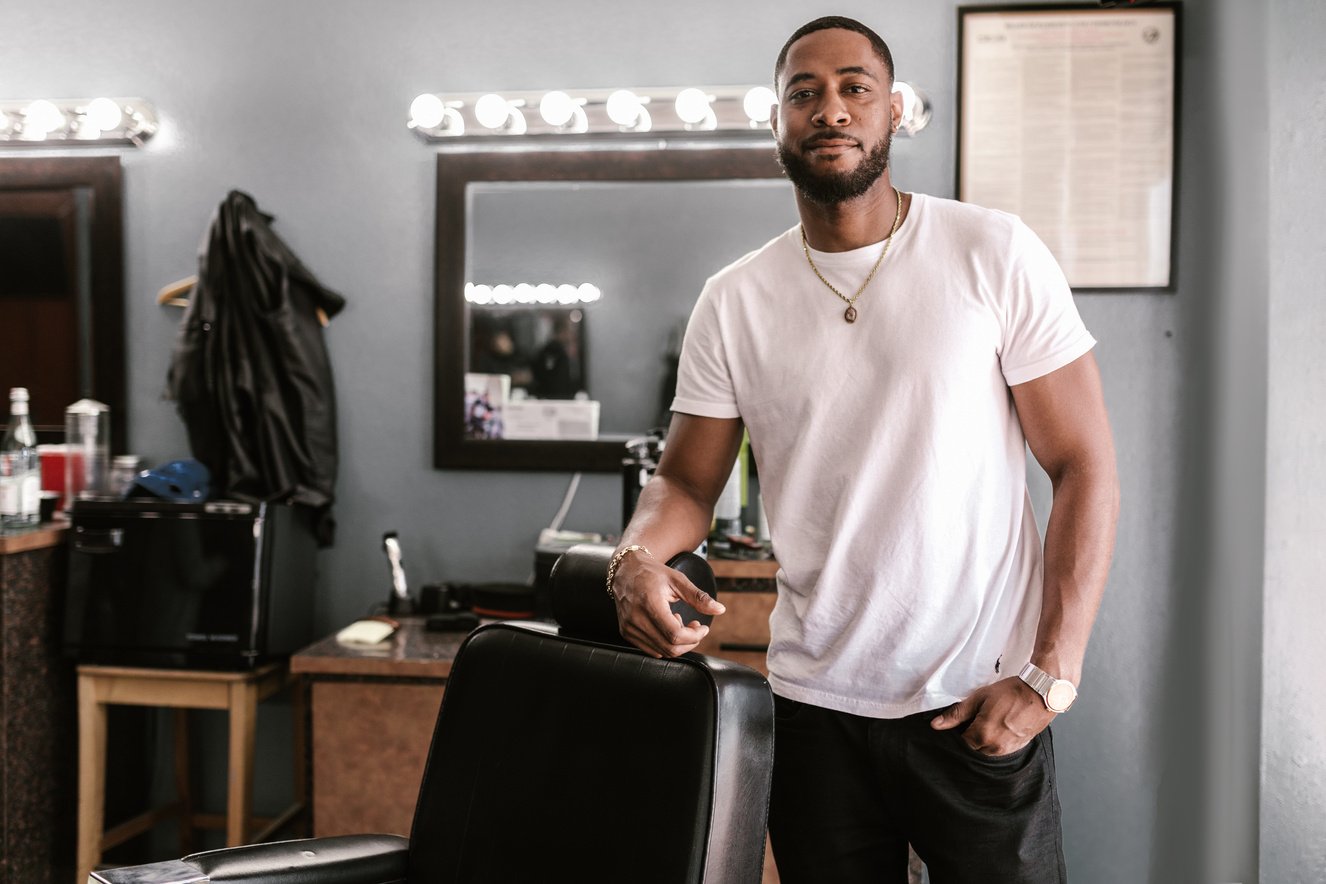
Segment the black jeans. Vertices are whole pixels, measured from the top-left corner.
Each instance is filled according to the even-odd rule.
[[[775,860],[782,884],[905,884],[909,842],[926,865],[932,884],[1061,884],[1066,881],[1050,731],[1041,732],[1028,746],[1008,756],[988,757],[969,748],[958,730],[936,731],[928,723],[939,710],[891,720],[869,719],[776,697],[775,756],[769,826]]]

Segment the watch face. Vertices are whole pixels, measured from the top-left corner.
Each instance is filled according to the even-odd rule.
[[[1064,712],[1071,706],[1076,697],[1076,690],[1071,683],[1065,680],[1056,680],[1050,687],[1046,695],[1047,706],[1054,712]]]

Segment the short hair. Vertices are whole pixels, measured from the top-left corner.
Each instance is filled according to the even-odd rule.
[[[860,22],[850,18],[841,16],[825,16],[812,21],[800,27],[791,35],[783,46],[777,58],[774,69],[774,84],[776,89],[791,46],[801,38],[815,32],[832,29],[843,29],[863,35],[868,39],[876,55],[884,65],[891,81],[895,76],[893,59],[890,49],[883,39],[873,30]]]

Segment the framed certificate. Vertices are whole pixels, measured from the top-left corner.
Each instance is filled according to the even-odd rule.
[[[1141,7],[1105,8],[1096,5],[970,6],[959,7],[959,53],[957,198],[1019,215],[1051,249],[1075,290],[1145,289],[1174,291],[1174,237],[1179,5],[1160,3]]]

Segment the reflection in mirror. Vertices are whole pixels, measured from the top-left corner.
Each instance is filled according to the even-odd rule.
[[[582,386],[552,390],[539,387],[538,377],[547,367],[532,360],[533,384],[511,380],[512,391],[523,388],[538,398],[565,399],[582,390],[600,405],[599,438],[624,440],[667,423],[682,331],[706,279],[717,270],[786,230],[796,219],[790,184],[781,180],[746,181],[616,182],[570,182],[473,184],[469,189],[471,216],[467,274],[477,286],[497,279],[546,279],[567,284],[587,280],[600,295],[582,309],[591,318],[580,350],[591,367]],[[481,318],[472,305],[470,338],[471,368],[476,371],[486,341],[475,338]],[[536,309],[517,305],[504,311],[508,316]]]
[[[522,307],[471,307],[469,372],[507,375],[512,399],[565,399],[588,398],[584,367],[584,310],[577,308]]]
[[[769,149],[724,149],[442,153],[439,157],[436,448],[437,466],[501,469],[619,470],[626,440],[668,422],[682,331],[707,277],[797,223],[793,196]],[[472,409],[482,385],[498,413],[486,414],[486,429],[478,430]],[[560,366],[563,370],[556,387],[539,377]],[[496,375],[491,382],[461,375]]]
[[[112,445],[116,451],[125,451],[126,421],[124,390],[120,163],[117,157],[67,158],[14,158],[0,160],[0,340],[0,391],[19,385],[30,389],[33,420],[41,442],[63,441],[64,409],[79,398],[95,398],[112,408]]]
[[[592,440],[598,437],[598,403],[590,399],[585,374],[584,310],[575,306],[555,308],[530,305],[515,307],[471,307],[470,368],[466,375],[465,430],[466,439],[567,439]]]

